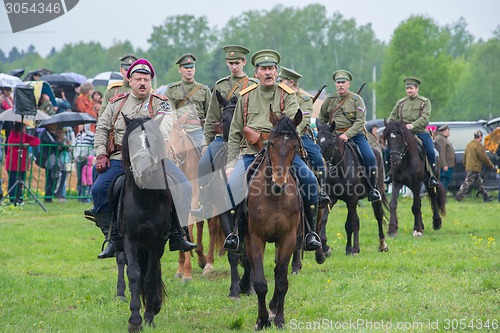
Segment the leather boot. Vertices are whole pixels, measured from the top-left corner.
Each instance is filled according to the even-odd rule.
[[[95,214],[96,214],[94,210],[94,206],[91,207],[91,208],[84,211],[84,217],[89,220],[95,223],[96,223],[96,219]]]
[[[325,207],[330,204],[331,204],[331,200],[327,193],[325,191],[325,181],[326,175],[324,171],[320,171],[317,177],[318,178],[319,188],[319,200],[318,205],[320,209]]]
[[[435,175],[436,173],[436,164],[432,164],[431,166],[431,170],[429,178],[429,186],[430,188],[434,188],[439,186],[439,182]]]
[[[103,259],[107,258],[114,257],[115,253],[115,248],[111,240],[112,239],[108,239],[109,231],[109,227],[111,216],[111,212],[107,212],[95,213],[95,223],[101,230],[104,235],[105,239],[103,243],[102,249],[101,253],[96,257],[99,259]],[[104,247],[107,243],[107,245],[104,249]]]
[[[314,204],[304,208],[305,217],[309,223],[311,230],[306,236],[305,239],[305,244],[304,249],[307,251],[314,251],[322,247],[321,242],[319,235],[315,231],[317,226],[317,222],[318,206]]]
[[[175,251],[188,252],[196,248],[197,244],[191,242],[189,238],[189,233],[186,227],[181,227],[178,215],[174,209],[172,223],[169,235],[169,251]]]
[[[219,220],[222,228],[226,237],[223,248],[228,251],[237,251],[239,247],[240,243],[239,236],[233,232],[232,223],[234,226],[233,217],[234,213],[232,209],[229,211],[227,211],[219,215]]]
[[[368,199],[370,202],[374,202],[382,200],[381,199],[381,195],[378,189],[377,182],[377,174],[376,170],[372,170],[370,173],[369,181],[370,181],[371,188],[368,194]]]

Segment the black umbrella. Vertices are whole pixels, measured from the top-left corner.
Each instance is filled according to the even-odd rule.
[[[83,124],[92,123],[96,123],[97,119],[93,117],[86,113],[72,112],[63,112],[52,116],[48,119],[41,121],[38,127],[44,127],[50,124],[56,124],[60,127],[64,127],[69,126],[71,127]]]
[[[40,79],[40,80],[45,81],[51,84],[51,85],[62,86],[78,86],[81,84],[74,79],[74,78],[60,74],[48,74],[46,75],[42,75]]]

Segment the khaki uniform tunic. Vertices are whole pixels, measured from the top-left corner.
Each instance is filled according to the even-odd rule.
[[[346,100],[341,107],[336,110],[332,118],[331,114],[337,105],[341,102],[344,97],[340,96],[337,92],[328,96],[327,96],[321,107],[318,119],[324,123],[330,123],[330,118],[335,121],[337,129],[347,129],[344,133],[349,138],[356,136],[359,132],[363,131],[366,121],[365,105],[363,99],[357,94],[350,92]]]
[[[195,81],[191,82],[178,81],[169,85],[167,88],[166,95],[176,110],[176,115],[179,119],[186,111],[190,114],[186,122],[182,125],[185,130],[189,132],[200,128],[201,122],[205,120],[209,105],[210,104],[211,94],[209,87]],[[195,92],[183,105],[180,105],[185,96],[196,86],[201,85],[202,87]]]
[[[248,94],[247,119],[246,125],[257,132],[269,133],[273,127],[269,119],[269,108],[271,104],[274,113],[280,116],[281,112],[280,106],[281,96],[283,96],[283,100],[284,108],[283,113],[293,119],[298,109],[298,104],[296,94],[290,88],[275,84],[271,87],[258,85],[253,89],[241,95],[238,100],[232,121],[229,135],[228,148],[228,167],[234,167],[240,152],[240,147],[243,147],[243,154],[255,154],[258,152],[253,145],[248,145],[244,137],[244,104],[246,99],[246,94]]]
[[[112,99],[105,110],[99,118],[95,134],[94,145],[96,156],[107,153],[106,150],[108,143],[109,134],[114,121],[114,135],[115,145],[122,145],[122,140],[126,127],[123,115],[131,118],[150,117],[149,103],[151,94],[142,99],[137,98],[131,94],[123,94]],[[167,98],[161,95],[152,94],[152,107],[153,115],[162,114],[166,114],[160,127],[167,138],[171,128],[172,116],[172,108]],[[122,160],[121,151],[116,151],[109,159]],[[115,123],[114,118],[116,113],[124,98],[127,98],[118,115]]]
[[[222,113],[223,109],[218,102],[215,91],[219,91],[222,96],[228,100],[235,96],[239,97],[239,92],[249,86],[258,83],[258,81],[245,75],[244,77],[235,77],[227,76],[217,81],[212,91],[211,98],[205,121],[204,132],[206,143],[209,144],[215,139],[216,134],[214,126],[220,122],[222,118]],[[236,85],[236,88],[231,96],[228,95]]]
[[[411,130],[415,133],[421,133],[426,132],[426,127],[429,122],[431,111],[431,104],[430,100],[422,96],[417,95],[415,98],[405,97],[399,100],[394,107],[389,117],[389,121],[402,121],[406,124],[413,124],[413,129]]]

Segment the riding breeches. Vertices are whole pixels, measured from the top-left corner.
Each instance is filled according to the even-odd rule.
[[[425,132],[426,133],[415,133],[415,135],[419,137],[422,142],[423,147],[426,152],[426,154],[430,164],[433,165],[436,163],[436,156],[435,154],[433,142],[431,137],[429,133]]]
[[[108,204],[108,200],[107,191],[109,186],[115,177],[125,172],[122,160],[110,160],[110,166],[105,172],[98,174],[98,175],[91,189],[93,201],[94,209],[95,213],[107,212],[111,210]]]
[[[304,134],[301,138],[303,142],[304,148],[307,152],[311,165],[313,170],[317,172],[321,172],[325,175],[325,167],[322,156],[320,148],[312,139],[305,135]]]
[[[358,133],[358,134],[351,138],[350,140],[352,140],[359,148],[363,158],[364,162],[365,168],[369,171],[376,169],[376,163],[375,156],[371,147],[366,137],[363,133]]]

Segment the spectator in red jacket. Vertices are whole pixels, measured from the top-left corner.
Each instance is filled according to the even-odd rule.
[[[7,141],[8,145],[6,159],[6,167],[8,174],[8,185],[10,200],[10,202],[16,205],[22,204],[22,191],[23,189],[21,184],[14,186],[17,180],[25,181],[26,177],[26,164],[28,152],[28,146],[38,146],[40,143],[40,138],[27,134],[25,130],[26,125],[16,121]],[[19,158],[19,152],[21,152],[21,158]],[[22,137],[22,146],[21,143],[21,135]]]

